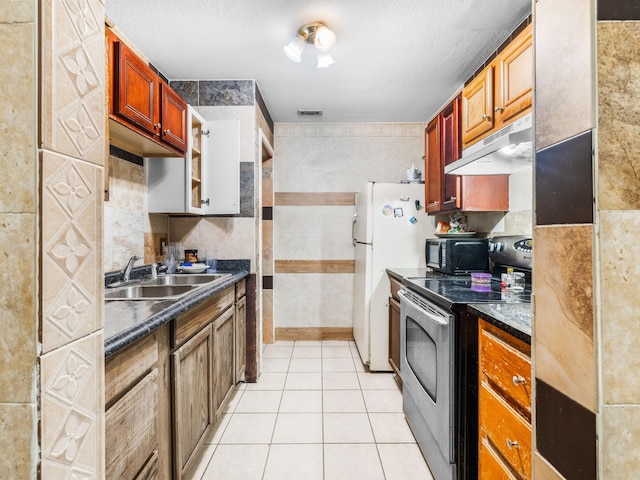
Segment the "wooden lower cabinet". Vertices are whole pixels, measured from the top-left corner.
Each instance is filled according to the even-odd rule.
[[[483,467],[480,478],[484,480],[517,480],[517,477],[512,474],[509,468],[500,458],[499,454],[496,454],[494,449],[486,440],[482,440],[480,445],[479,458],[480,463]]]
[[[105,362],[105,479],[110,480],[180,480],[191,477],[207,437],[213,430],[220,413],[235,390],[236,382],[243,381],[246,367],[246,301],[244,279],[239,290],[233,285],[218,293],[109,358]]]
[[[215,412],[213,408],[212,353],[212,329],[210,323],[172,354],[171,359],[173,374],[173,422],[174,444],[174,468],[176,478],[183,478],[186,471],[192,464],[198,450],[215,423]]]
[[[236,301],[235,312],[235,383],[241,382],[245,381],[246,363],[246,297],[243,297]]]
[[[479,437],[478,444],[480,453],[479,460],[479,478],[487,479],[498,478],[532,479],[531,380],[530,345],[512,336],[484,320],[479,319]]]
[[[154,478],[163,479],[171,479],[170,466],[170,439],[168,385],[168,335],[166,325],[105,361],[105,479],[121,480]]]
[[[235,314],[235,307],[231,307],[217,318],[212,325],[213,335],[213,395],[214,409],[217,415],[221,414],[227,399],[234,389],[235,383],[235,373],[234,366],[235,358],[234,354],[235,338],[235,326],[234,322]]]
[[[389,363],[395,373],[394,377],[400,389],[402,389],[402,380],[400,370],[400,305],[398,291],[401,287],[400,283],[392,277],[389,277],[391,289],[390,296],[388,300],[389,336]]]

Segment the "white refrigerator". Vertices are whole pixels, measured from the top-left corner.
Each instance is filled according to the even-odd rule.
[[[355,212],[353,216],[352,233],[355,256],[355,264],[353,329],[355,341],[363,363],[372,371],[390,371],[388,344],[388,298],[390,294],[390,284],[385,268],[425,268],[425,239],[434,232],[434,220],[426,215],[424,205],[424,184],[378,183],[369,181],[357,195]]]

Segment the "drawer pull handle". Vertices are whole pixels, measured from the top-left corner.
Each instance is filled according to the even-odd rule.
[[[506,442],[508,448],[511,449],[515,447],[517,449],[519,449],[519,443],[516,441],[515,440],[513,441],[509,439],[507,439]]]
[[[526,379],[523,377],[519,375],[514,375],[512,379],[514,385],[519,386],[517,385],[523,384],[521,385],[526,385]]]
[[[485,113],[482,117],[483,120],[491,120],[491,116],[486,114]]]

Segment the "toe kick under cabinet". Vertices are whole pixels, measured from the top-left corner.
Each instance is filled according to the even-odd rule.
[[[105,399],[106,403],[105,424],[106,437],[105,478],[114,480],[171,479],[182,480],[191,475],[208,436],[212,433],[238,382],[243,381],[246,362],[246,279],[219,292],[106,360],[105,365]]]
[[[532,440],[531,417],[531,346],[483,320],[479,320],[479,478],[524,479],[531,479]]]
[[[188,133],[186,157],[151,157],[145,159],[145,166],[149,213],[209,215],[216,214],[240,214],[240,121],[236,119],[206,121],[192,106],[188,104]]]

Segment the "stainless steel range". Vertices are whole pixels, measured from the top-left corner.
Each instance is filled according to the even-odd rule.
[[[399,293],[401,300],[401,373],[403,381],[403,407],[405,415],[436,480],[463,480],[477,478],[478,453],[477,448],[478,423],[477,414],[477,370],[478,348],[477,319],[467,312],[467,305],[473,303],[530,302],[532,242],[530,237],[509,237],[491,238],[487,254],[493,266],[491,288],[484,291],[473,288],[470,275],[447,275],[435,273],[423,277],[403,278],[404,287]],[[517,294],[503,291],[500,275],[510,267],[524,272],[528,283],[524,292]]]

